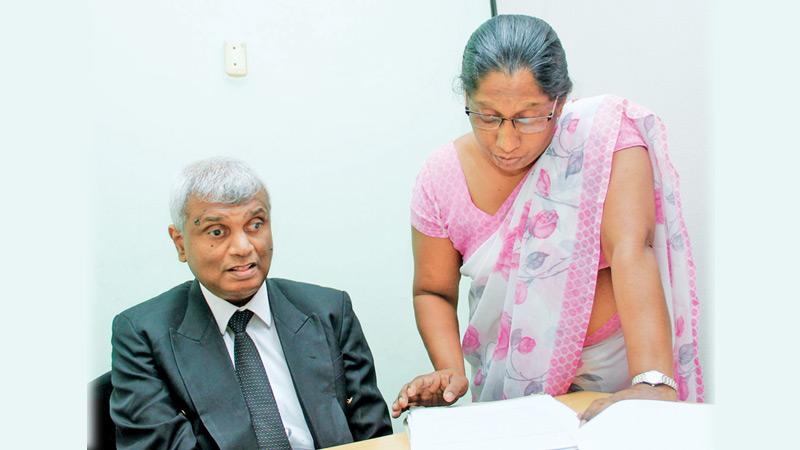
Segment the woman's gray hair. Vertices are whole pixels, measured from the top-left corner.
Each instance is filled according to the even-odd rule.
[[[490,72],[499,71],[510,75],[521,69],[526,69],[531,72],[540,87],[553,101],[556,97],[565,98],[572,88],[572,83],[569,77],[565,52],[555,31],[544,21],[538,18],[522,15],[498,15],[485,22],[474,31],[466,45],[462,60],[462,71],[459,77],[462,89],[470,96],[476,91],[481,80]]]
[[[171,192],[170,201],[170,212],[173,225],[183,233],[186,220],[186,206],[190,197],[194,196],[209,202],[235,205],[247,202],[262,191],[266,194],[267,207],[268,211],[270,207],[269,196],[263,183],[253,170],[243,162],[237,159],[222,157],[215,157],[198,161],[186,166],[176,179]]]

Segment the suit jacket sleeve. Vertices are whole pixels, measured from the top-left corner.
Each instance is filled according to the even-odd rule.
[[[358,441],[391,434],[392,429],[387,406],[377,386],[375,369],[371,352],[364,336],[359,322],[352,308],[351,301],[347,293],[343,291],[342,314],[342,325],[339,338],[340,346],[342,351],[346,384],[347,397],[352,399],[346,408],[349,427],[354,440]]]
[[[191,449],[196,447],[197,441],[189,421],[174,404],[170,397],[168,388],[159,377],[152,348],[145,336],[137,332],[132,322],[126,316],[120,315],[113,320],[112,347],[112,378],[113,390],[110,402],[111,415],[117,429],[117,449]]]

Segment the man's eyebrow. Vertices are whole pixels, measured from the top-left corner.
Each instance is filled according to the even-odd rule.
[[[207,216],[203,217],[199,217],[195,218],[194,222],[193,222],[195,226],[199,226],[202,222],[219,222],[223,219],[222,218],[218,216]]]
[[[250,213],[251,216],[255,216],[259,214],[266,214],[266,209],[263,207],[258,207],[250,212]]]

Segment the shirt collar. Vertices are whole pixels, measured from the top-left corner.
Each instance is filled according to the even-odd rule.
[[[268,328],[271,327],[271,313],[269,304],[268,293],[265,282],[264,282],[254,296],[244,305],[239,307],[215,295],[201,283],[199,283],[204,297],[217,323],[220,333],[224,335],[229,321],[233,314],[239,310],[251,310]]]

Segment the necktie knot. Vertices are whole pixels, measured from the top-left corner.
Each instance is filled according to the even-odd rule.
[[[248,323],[253,316],[253,312],[249,310],[240,310],[235,312],[229,321],[228,326],[235,334],[239,334],[244,332]]]

